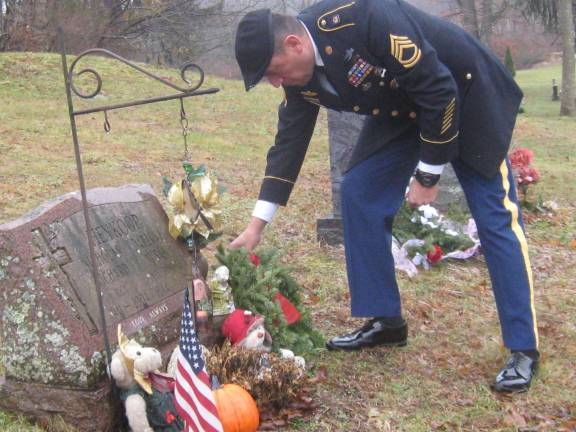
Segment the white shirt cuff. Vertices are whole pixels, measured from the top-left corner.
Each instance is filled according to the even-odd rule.
[[[258,200],[256,204],[252,213],[252,216],[263,220],[267,222],[271,222],[279,206],[278,204],[262,200]]]
[[[421,161],[418,164],[417,168],[421,171],[431,174],[437,175],[441,175],[446,164],[438,165],[433,165],[425,163]]]

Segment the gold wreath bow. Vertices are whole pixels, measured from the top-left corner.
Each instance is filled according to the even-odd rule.
[[[194,202],[194,198],[199,206],[204,216],[212,226],[214,231],[219,231],[221,228],[221,211],[218,207],[219,201],[218,185],[217,180],[213,175],[208,173],[203,176],[195,178],[190,184],[190,190],[194,196],[190,197],[186,192],[182,182],[178,182],[173,184],[168,193],[167,200],[171,207],[171,213],[169,221],[169,231],[173,238],[180,236],[186,238],[196,232],[207,239],[211,231],[199,215],[199,210]]]

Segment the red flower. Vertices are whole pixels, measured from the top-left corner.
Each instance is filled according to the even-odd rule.
[[[510,153],[509,158],[513,169],[514,168],[521,168],[526,167],[531,164],[534,156],[532,151],[528,149],[524,148],[516,148]]]
[[[166,423],[169,425],[173,423],[176,419],[176,418],[168,409],[165,414]]]
[[[438,263],[442,258],[443,254],[443,252],[442,248],[438,245],[434,245],[434,251],[429,251],[427,254],[427,258],[430,263],[430,264],[434,265]]]
[[[255,254],[254,253],[250,253],[249,256],[249,258],[252,264],[256,266],[259,266],[261,261],[259,257]]]
[[[518,184],[529,185],[527,184],[536,183],[540,178],[540,174],[536,168],[530,167],[524,167],[519,170],[517,178]]]

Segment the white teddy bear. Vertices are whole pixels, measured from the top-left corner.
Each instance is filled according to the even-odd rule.
[[[156,371],[162,366],[162,360],[160,352],[154,348],[142,346],[134,340],[128,340],[118,326],[119,349],[113,354],[110,366],[110,373],[120,390],[120,396],[124,403],[126,416],[130,427],[133,432],[181,431],[185,427],[174,406],[173,395],[168,388],[160,390],[152,386],[152,376],[163,376]]]

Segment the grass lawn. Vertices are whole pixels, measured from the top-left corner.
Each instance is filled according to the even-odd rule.
[[[529,393],[510,397],[492,394],[488,386],[508,354],[503,347],[489,279],[482,257],[465,263],[447,263],[411,279],[399,274],[403,305],[410,329],[410,345],[400,349],[379,348],[357,353],[319,352],[308,360],[313,374],[322,374],[316,398],[322,406],[311,417],[293,422],[286,431],[549,431],[576,430],[576,320],[576,263],[575,172],[576,120],[558,117],[559,103],[550,101],[552,78],[561,79],[560,66],[518,72],[517,80],[525,92],[525,113],[519,117],[514,137],[515,145],[531,148],[543,179],[529,191],[535,199],[556,200],[561,209],[554,215],[525,215],[535,282],[535,297],[543,357],[540,373]],[[17,53],[1,53],[0,64],[0,223],[12,220],[46,200],[78,188],[60,61],[57,55]],[[208,77],[205,86],[221,88],[219,93],[185,101],[191,130],[189,139],[192,163],[205,163],[218,174],[228,189],[222,201],[225,212],[225,243],[235,237],[248,222],[265,164],[265,152],[272,142],[276,126],[275,106],[283,100],[282,92],[264,84],[246,95],[241,82]],[[279,247],[305,290],[316,326],[328,337],[357,327],[362,321],[350,318],[343,249],[318,245],[315,232],[316,218],[326,217],[331,205],[326,115],[323,111],[304,166],[288,207],[281,210],[267,232],[263,245]],[[162,174],[174,179],[182,176],[180,161],[183,151],[177,100],[108,113],[112,132],[104,133],[102,113],[80,117],[78,123],[87,187],[112,186],[128,183],[150,183],[160,194]],[[95,58],[88,62],[103,74],[103,92],[96,104],[164,94],[165,90],[112,61]],[[0,431],[35,431],[39,429],[0,412]],[[156,69],[159,74],[177,80],[176,71]],[[95,104],[76,100],[77,108]],[[209,259],[216,246],[207,249]]]

